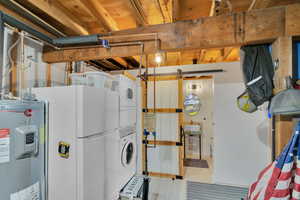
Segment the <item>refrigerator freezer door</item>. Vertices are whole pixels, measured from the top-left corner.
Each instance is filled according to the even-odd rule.
[[[70,121],[69,117],[76,118],[76,121],[72,121],[72,123],[77,123],[74,125],[76,128],[76,132],[71,133],[69,132],[70,135],[75,135],[80,138],[89,136],[104,132],[105,128],[105,105],[104,107],[105,99],[105,93],[104,88],[99,88],[83,86],[65,86],[63,87],[39,88],[34,88],[33,91],[39,99],[48,100],[50,108],[55,106],[55,117],[59,117],[63,121],[59,122],[56,120],[60,125],[66,123],[66,121]]]
[[[91,137],[77,140],[78,146],[78,190],[77,188],[78,194],[78,200],[104,200],[104,166],[105,168],[104,161],[104,149],[105,151],[104,142],[104,135],[97,135]]]

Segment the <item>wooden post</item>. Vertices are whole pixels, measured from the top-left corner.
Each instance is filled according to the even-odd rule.
[[[46,85],[47,87],[51,87],[52,83],[51,80],[52,82],[52,76],[51,78],[52,74],[51,69],[51,64],[47,64],[46,73]]]
[[[178,108],[183,110],[179,114],[178,119],[178,123],[179,129],[178,127],[179,133],[179,140],[182,141],[181,138],[182,137],[181,132],[181,127],[182,129],[184,124],[183,103],[183,77],[181,76],[178,80]],[[185,174],[184,165],[184,145],[183,143],[179,148],[179,175],[183,177],[184,177]]]
[[[274,92],[275,94],[285,89],[286,88],[285,79],[288,76],[292,76],[292,37],[280,37],[273,43],[272,48],[272,53],[273,61],[278,63],[278,69],[276,70],[274,80],[275,88]],[[285,146],[288,142],[292,134],[293,126],[293,122],[291,117],[275,116],[275,155],[278,156],[282,151]]]
[[[293,67],[292,60],[292,38],[290,37],[280,37],[273,43],[272,48],[272,52],[273,62],[277,62],[278,60],[278,68],[275,73],[274,81],[275,87],[275,93],[277,93],[285,89],[286,87],[285,82],[285,78],[288,76],[292,76],[292,65]]]

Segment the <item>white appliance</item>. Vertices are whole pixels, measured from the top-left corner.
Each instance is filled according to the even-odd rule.
[[[36,88],[32,91],[39,97],[37,98],[49,101],[49,173],[49,200],[100,200],[104,199],[104,142],[105,120],[105,111],[104,107],[105,99],[105,89],[85,86],[65,86],[67,87]]]
[[[136,92],[137,88],[136,81],[134,81],[123,75],[116,75],[115,78],[118,84],[118,90],[119,94],[120,102],[119,124],[120,128],[128,127],[137,125],[136,124],[136,112],[137,106],[136,108],[137,103],[137,99]]]
[[[110,88],[105,88],[106,95],[105,96],[105,117],[106,115],[105,124],[105,132],[108,133],[112,132],[119,128],[119,93],[116,91],[115,91]]]
[[[137,154],[136,137],[135,127],[127,127],[112,133],[105,136],[105,153],[107,157],[105,164],[105,170],[106,174],[105,183],[105,200],[115,200],[119,198],[119,194],[122,189],[130,180],[134,176],[136,172],[136,158]]]

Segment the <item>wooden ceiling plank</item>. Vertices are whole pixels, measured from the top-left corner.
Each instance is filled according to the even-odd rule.
[[[269,6],[272,1],[273,0],[261,0],[257,1],[257,0],[255,1],[253,0],[252,4],[253,4],[251,9],[260,9],[269,7]],[[250,10],[250,7],[249,8]]]
[[[295,12],[296,14],[300,13],[300,4],[294,5],[292,10],[289,6],[255,10],[245,13],[245,23],[241,20],[235,21],[233,15],[227,15],[202,18],[198,20],[180,21],[176,23],[150,26],[134,29],[121,31],[112,33],[112,35],[142,34],[149,33],[158,33],[158,37],[161,42],[161,50],[166,51],[179,51],[191,49],[208,48],[219,48],[261,43],[272,42],[278,37],[283,36],[287,33],[295,33],[300,25],[300,21],[296,18],[289,18],[290,22],[286,24],[287,12],[290,16],[294,15],[290,12]],[[123,57],[136,55],[140,55],[140,46],[120,46],[118,47],[113,47],[109,50],[97,47],[81,49],[65,50],[49,52],[44,53],[44,61],[49,62],[54,62],[74,60],[100,59],[108,56],[113,57]],[[153,41],[145,41],[145,54],[156,53],[155,40]],[[244,27],[243,31],[237,34],[236,27]],[[136,36],[131,40],[136,42]],[[235,15],[240,15],[240,13]]]
[[[80,0],[83,5],[87,8],[96,19],[102,22],[102,23],[108,31],[115,31],[119,30],[118,26],[116,22],[111,16],[107,10],[103,7],[99,1],[95,0]]]
[[[80,0],[88,10],[90,10],[93,16],[102,22],[102,24],[104,24],[107,31],[118,31],[119,29],[118,25],[111,15],[108,12],[101,4],[99,1],[95,0]],[[131,66],[127,61],[121,58],[117,59],[121,62],[125,69],[127,66]]]
[[[231,0],[226,0],[226,3],[228,8],[231,14],[233,11],[233,6]]]
[[[66,14],[64,10],[62,10],[50,1],[34,0],[24,0],[25,3],[28,3],[34,6],[43,11],[56,20],[71,30],[72,30],[79,35],[85,35],[89,34],[88,30],[82,25],[77,22]]]
[[[252,10],[254,8],[257,1],[258,0],[252,0],[252,1],[248,9],[248,11]]]

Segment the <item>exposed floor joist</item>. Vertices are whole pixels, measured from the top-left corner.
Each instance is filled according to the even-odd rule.
[[[119,30],[118,26],[114,19],[112,18],[108,12],[99,2],[100,1],[92,0],[80,0],[85,7],[90,11],[95,18],[103,24],[108,31],[115,31]]]
[[[68,35],[84,35],[91,34],[88,24],[84,23],[73,13],[68,9],[59,1],[53,1],[21,0],[17,0],[21,5],[28,9],[32,12],[35,13],[51,23],[54,23],[57,28]],[[111,25],[108,27],[104,27],[108,33],[110,31],[115,31],[119,30],[116,24],[108,13],[109,12],[104,12],[104,18],[102,21],[99,16],[99,6],[102,6],[97,1],[91,0],[75,0],[76,5],[79,5],[87,9],[87,11],[93,8],[94,10],[93,15],[98,21],[98,26],[103,29],[103,24]],[[123,69],[127,68],[128,64],[127,63],[121,68]],[[116,61],[120,64],[125,62],[120,62]],[[104,8],[102,7],[101,14]],[[51,20],[55,20],[55,22]]]
[[[63,25],[76,34],[83,35],[87,35],[90,33],[89,32],[85,26],[77,21],[75,17],[73,18],[72,18],[60,9],[58,4],[56,1],[50,2],[51,1],[31,0],[24,0],[18,3],[22,3],[22,5],[27,5],[27,7],[34,7],[42,11],[47,10],[47,14],[52,18],[56,20]]]
[[[132,13],[136,20],[137,25],[140,26],[144,26],[148,24],[147,16],[144,11],[142,5],[141,1],[139,0],[125,0],[128,1],[128,5],[132,12]]]

